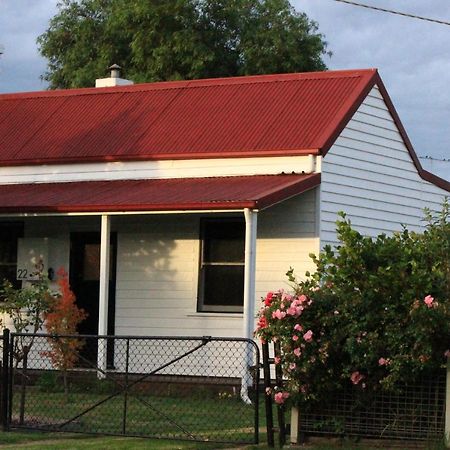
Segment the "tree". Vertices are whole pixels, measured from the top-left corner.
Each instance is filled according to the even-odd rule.
[[[42,352],[42,355],[49,357],[54,367],[62,371],[65,395],[67,400],[68,391],[67,371],[73,368],[78,360],[79,352],[83,345],[83,341],[73,336],[78,334],[76,326],[87,317],[87,313],[76,305],[76,299],[70,287],[67,273],[62,268],[58,273],[58,283],[60,291],[59,295],[53,299],[51,306],[44,316],[46,329],[52,336],[47,338],[52,350]]]
[[[287,0],[61,0],[57,14],[51,19],[48,30],[37,38],[40,52],[48,61],[48,67],[42,78],[50,83],[50,88],[67,88],[93,86],[95,79],[101,77],[109,65],[116,63],[125,68],[127,77],[137,82],[288,72],[326,70],[322,57],[326,52],[327,44],[318,30],[317,25],[304,14],[296,12]]]

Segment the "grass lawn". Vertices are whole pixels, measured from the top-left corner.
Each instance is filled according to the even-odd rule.
[[[126,419],[124,423],[125,402],[123,396],[114,397],[88,411],[86,411],[110,395],[86,392],[79,392],[71,394],[67,402],[63,393],[41,392],[34,388],[27,388],[24,421],[24,428],[38,428],[49,431],[60,429],[67,432],[121,434],[125,423],[126,434],[160,438],[191,439],[228,442],[253,442],[254,424],[254,407],[244,404],[238,397],[230,398],[212,398],[205,395],[196,397],[182,398],[145,395],[129,395],[126,404]],[[19,394],[13,396],[13,426],[17,426],[19,417]],[[190,446],[180,448],[198,448]],[[156,448],[171,448],[165,446]]]
[[[79,389],[71,394],[67,400],[62,392],[46,392],[31,385],[26,391],[25,412],[23,428],[7,433],[0,432],[0,449],[57,449],[72,450],[84,449],[113,450],[138,449],[173,450],[193,450],[228,449],[265,450],[265,418],[263,397],[260,398],[260,441],[264,443],[258,446],[249,444],[253,441],[254,407],[244,404],[237,395],[227,396],[201,392],[191,396],[163,396],[151,395],[147,392],[131,392],[126,400],[122,395],[113,398],[85,413],[87,409],[109,396],[112,391],[100,392],[88,389]],[[306,445],[288,448],[323,450],[370,450],[389,449],[408,450],[412,449],[445,450],[444,443],[423,443],[419,446],[409,442],[367,441],[355,442],[332,439],[311,439]],[[153,439],[131,438],[119,436],[86,435],[81,433],[100,433],[121,434],[123,429],[125,405],[127,410],[125,425],[126,433],[153,437]],[[248,442],[248,445],[173,440],[155,439],[155,437],[179,439],[189,439],[189,433],[197,439],[227,442]],[[20,394],[16,391],[13,397],[13,427],[18,425]],[[60,429],[73,433],[27,432],[26,427],[50,431]]]
[[[222,445],[215,443],[201,443],[178,441],[102,436],[95,436],[78,434],[58,433],[26,432],[13,431],[8,433],[0,433],[0,449],[49,450],[53,449],[76,450],[92,449],[99,450],[139,450],[143,449],[156,450],[197,450],[232,449],[233,445]],[[365,441],[358,443],[329,439],[315,439],[302,446],[294,447],[288,446],[284,448],[311,450],[376,450],[384,449],[401,450],[412,450],[416,449],[429,450],[445,450],[444,443],[422,443],[419,447],[413,443],[404,443],[392,441]],[[254,450],[265,450],[269,448],[264,444],[257,446],[253,445],[247,446],[233,446],[237,449]]]
[[[4,433],[0,432],[0,449],[22,449],[45,450],[49,449],[80,450],[86,449],[105,450],[139,450],[143,449],[168,450],[211,450],[226,447],[219,444],[198,443],[178,441],[118,437],[60,433],[22,432],[14,432]]]

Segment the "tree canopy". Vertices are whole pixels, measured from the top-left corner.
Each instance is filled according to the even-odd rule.
[[[327,54],[327,43],[318,31],[318,25],[303,13],[297,13],[287,0],[61,0],[57,14],[50,20],[49,27],[38,39],[39,52],[48,60],[48,67],[42,78],[49,82],[50,88],[68,88],[93,86],[95,79],[105,76],[107,67],[116,62],[125,69],[124,76],[136,82],[141,82],[245,75],[325,70],[326,66],[322,58]]]

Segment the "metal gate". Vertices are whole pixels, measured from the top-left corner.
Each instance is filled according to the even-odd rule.
[[[233,338],[191,337],[81,336],[59,336],[36,334],[12,334],[6,342],[9,366],[7,397],[5,410],[6,425],[15,428],[91,433],[231,443],[258,443],[259,349],[252,340]]]

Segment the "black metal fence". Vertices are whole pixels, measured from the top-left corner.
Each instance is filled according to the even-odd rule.
[[[36,429],[50,431],[63,431],[233,443],[258,443],[258,427],[259,349],[253,341],[244,339],[203,337],[67,336],[16,334],[12,333],[4,349],[4,361],[8,361],[11,370],[3,370],[3,422],[5,427]]]

